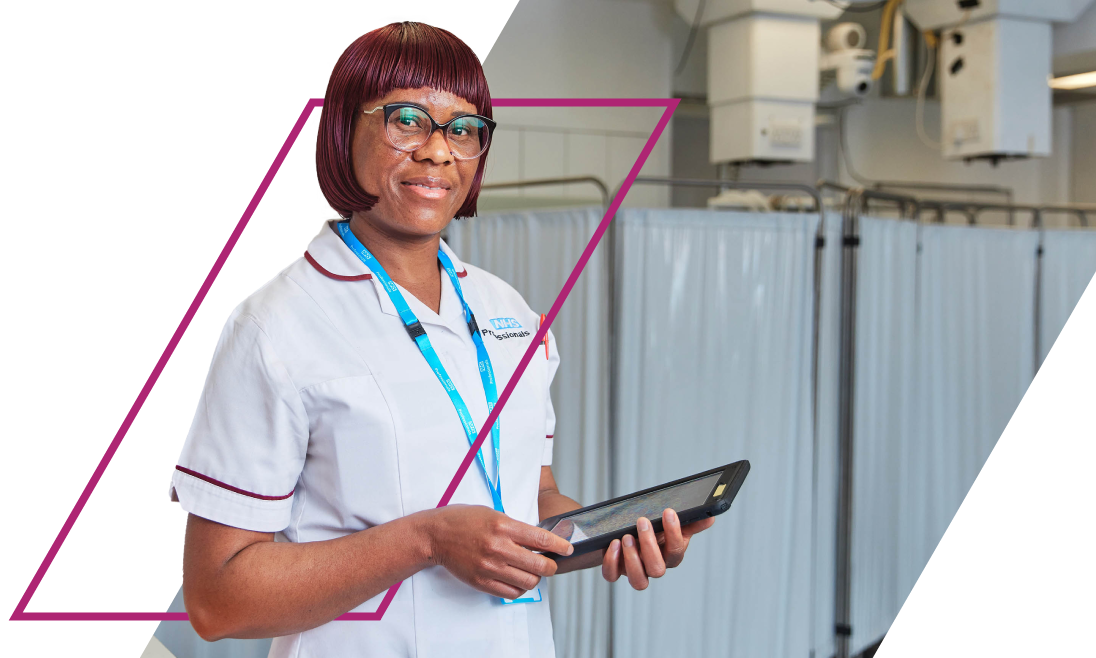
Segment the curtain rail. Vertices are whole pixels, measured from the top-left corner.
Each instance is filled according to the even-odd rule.
[[[1009,225],[1014,225],[1013,213],[1017,211],[1031,213],[1033,217],[1033,228],[1040,228],[1042,224],[1042,216],[1046,214],[1071,214],[1077,217],[1081,227],[1090,229],[1091,225],[1088,219],[1088,214],[1096,211],[1096,206],[1076,205],[1042,205],[1000,204],[923,200],[921,205],[926,209],[934,209],[937,213],[937,222],[941,222],[943,214],[949,211],[963,212],[968,218],[968,222],[972,225],[977,224],[977,217],[987,211],[997,211],[1009,213]]]
[[[573,177],[566,177],[522,180],[493,183],[486,183],[481,186],[481,190],[493,190],[532,187],[553,186],[567,184],[589,183],[597,187],[601,197],[603,207],[608,207],[610,200],[608,186],[599,178],[592,176],[577,176]]]

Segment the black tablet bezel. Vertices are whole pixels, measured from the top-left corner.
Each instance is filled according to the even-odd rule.
[[[749,461],[743,460],[715,468],[656,486],[548,518],[540,522],[537,526],[546,529],[551,529],[559,520],[636,497],[706,477],[721,471],[723,472],[712,488],[712,492],[716,491],[720,485],[726,485],[720,496],[716,497],[711,494],[704,504],[690,509],[677,511],[681,525],[686,525],[704,518],[718,515],[726,511],[741,487],[750,469]],[[545,551],[544,556],[554,559],[565,557],[569,558],[607,548],[614,540],[623,538],[627,534],[637,535],[635,524],[609,534],[589,538],[579,542],[573,543],[574,551],[570,556],[563,556]],[[653,530],[660,533],[663,529],[661,516],[656,519],[651,519]]]

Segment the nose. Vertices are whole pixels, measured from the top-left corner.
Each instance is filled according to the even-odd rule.
[[[413,153],[413,158],[417,161],[423,161],[428,160],[436,164],[450,164],[454,159],[446,140],[444,130],[437,129],[433,131],[425,144],[417,149]]]

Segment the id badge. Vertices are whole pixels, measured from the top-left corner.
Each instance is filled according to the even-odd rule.
[[[503,598],[500,599],[503,604],[534,603],[538,603],[542,601],[541,593],[539,588],[536,589],[525,593],[526,595],[520,598],[512,600]]]

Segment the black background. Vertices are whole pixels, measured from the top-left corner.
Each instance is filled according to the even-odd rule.
[[[12,611],[307,100],[322,96],[332,62],[354,37],[378,24],[370,18],[302,19],[294,29],[163,20],[154,29],[56,29],[19,58],[20,89],[10,127],[8,216],[15,235],[8,248],[8,357],[15,393],[8,396],[7,475],[8,611]],[[1079,533],[1091,523],[1092,512],[1077,505],[1089,499],[1080,455],[1093,436],[1093,292],[1089,290],[1039,374],[880,650],[880,656],[1046,649],[1079,629],[1081,615],[1057,591],[1061,582],[1073,583],[1072,593],[1085,593],[1088,550]],[[320,223],[312,137],[307,126],[277,176],[35,596],[29,611],[164,611],[180,584],[184,513],[167,501],[168,481],[193,412],[220,326],[235,305],[302,252]],[[139,655],[157,623],[11,623],[6,630],[5,647],[30,642],[34,655]],[[514,5],[483,12],[416,10],[457,32],[485,57]]]

